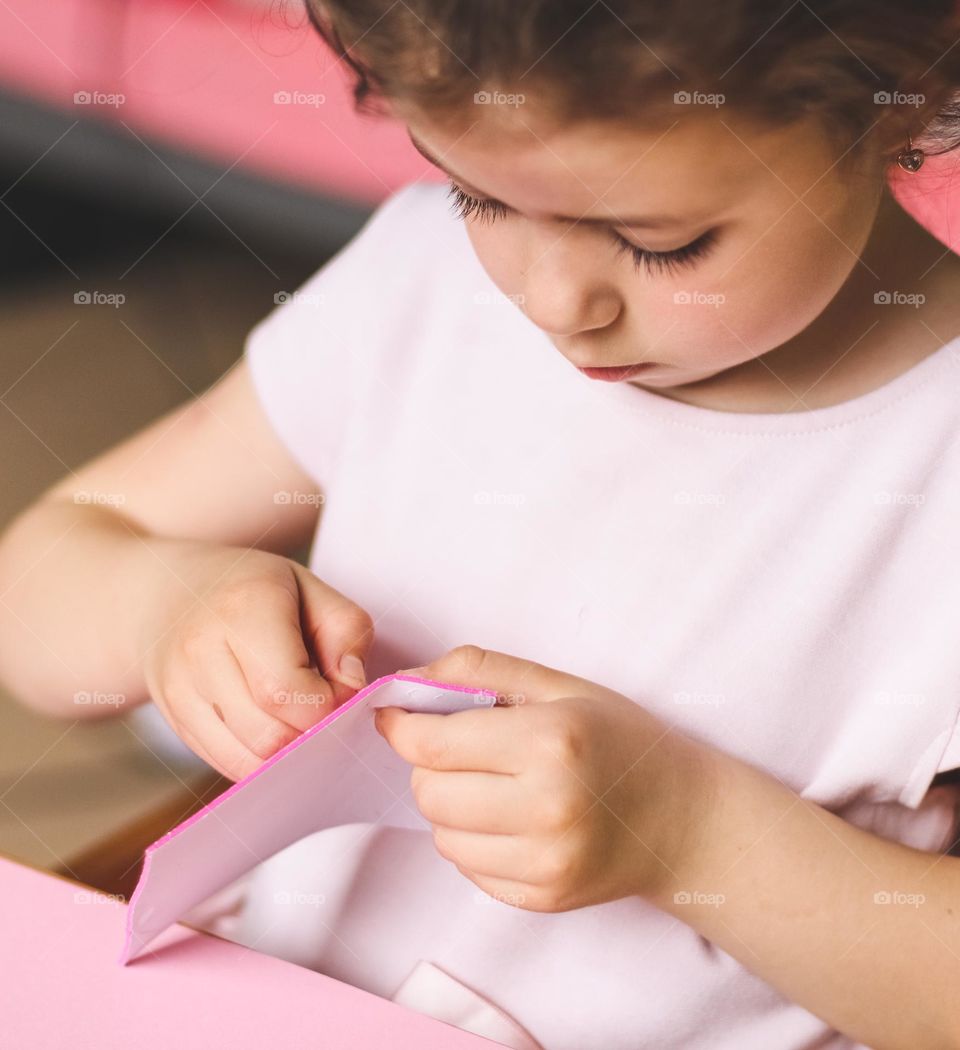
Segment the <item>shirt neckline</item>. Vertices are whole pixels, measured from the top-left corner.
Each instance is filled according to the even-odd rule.
[[[608,384],[603,390],[610,395],[610,401],[635,415],[638,409],[688,427],[727,433],[810,433],[850,425],[873,415],[930,382],[937,374],[948,367],[960,368],[960,335],[939,347],[926,357],[879,387],[841,402],[812,409],[775,413],[725,411],[690,404],[663,396],[652,391],[625,383]]]

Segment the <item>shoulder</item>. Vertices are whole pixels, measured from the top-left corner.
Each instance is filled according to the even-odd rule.
[[[455,222],[446,184],[420,181],[415,181],[394,191],[377,205],[371,214],[368,224],[391,225],[401,225],[426,221],[434,225],[444,225]]]
[[[266,333],[293,332],[305,325],[318,334],[324,324],[347,323],[359,330],[379,317],[415,272],[424,277],[447,252],[438,250],[442,242],[448,248],[451,225],[457,222],[446,206],[444,186],[415,183],[395,191],[376,206],[353,235],[322,263],[319,268],[293,291],[281,291],[274,296],[276,307],[255,326],[251,334],[254,344]]]
[[[438,282],[457,280],[459,273],[477,263],[464,227],[452,212],[444,185],[416,182],[395,191],[375,207],[354,235],[288,298],[301,304],[299,308],[273,312],[311,319],[318,315],[333,320],[337,313],[349,314],[360,329],[386,322],[389,313],[421,307]]]
[[[463,225],[454,215],[445,184],[414,182],[395,191],[377,205],[346,248],[355,243],[362,242],[381,246],[387,241],[391,242],[396,257],[405,259],[419,257],[425,259],[430,257],[429,251],[436,238],[459,239],[466,241]]]
[[[260,388],[280,384],[285,373],[290,384],[320,382],[344,391],[367,383],[378,366],[395,367],[429,351],[424,333],[443,323],[463,296],[453,290],[474,288],[478,264],[464,226],[453,213],[444,184],[416,182],[396,190],[375,207],[357,232],[297,289],[274,297],[277,304],[247,335],[245,350],[253,379]]]

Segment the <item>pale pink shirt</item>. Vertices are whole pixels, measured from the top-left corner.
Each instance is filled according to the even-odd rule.
[[[440,186],[420,184],[389,196],[350,244],[253,330],[245,351],[259,396],[280,437],[327,496],[309,563],[316,574],[365,608],[377,622],[368,678],[427,662],[457,644],[472,643],[538,661],[615,689],[691,735],[773,773],[795,791],[871,831],[932,852],[948,849],[958,822],[957,791],[928,788],[937,771],[960,766],[960,548],[960,340],[954,340],[881,388],[831,407],[777,414],[728,413],[686,405],[627,384],[602,384],[580,375],[483,271]],[[636,897],[559,914],[537,914],[488,898],[432,850],[430,834],[376,825],[332,829],[303,840],[254,871],[234,933],[249,943],[467,1027],[473,1009],[476,1029],[517,1048],[777,1050],[855,1045],[676,919]]]

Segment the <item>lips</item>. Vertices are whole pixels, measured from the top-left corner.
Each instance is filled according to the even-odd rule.
[[[581,373],[592,379],[614,382],[619,382],[657,367],[657,362],[646,362],[638,364],[608,367],[590,368],[577,368]]]

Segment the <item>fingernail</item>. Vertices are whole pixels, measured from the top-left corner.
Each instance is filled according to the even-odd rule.
[[[395,672],[395,674],[416,676],[423,672],[426,668],[426,665],[423,666],[415,667],[402,670]]]
[[[340,661],[339,666],[340,680],[357,688],[361,688],[366,684],[364,664],[360,658],[352,654],[347,654]]]

